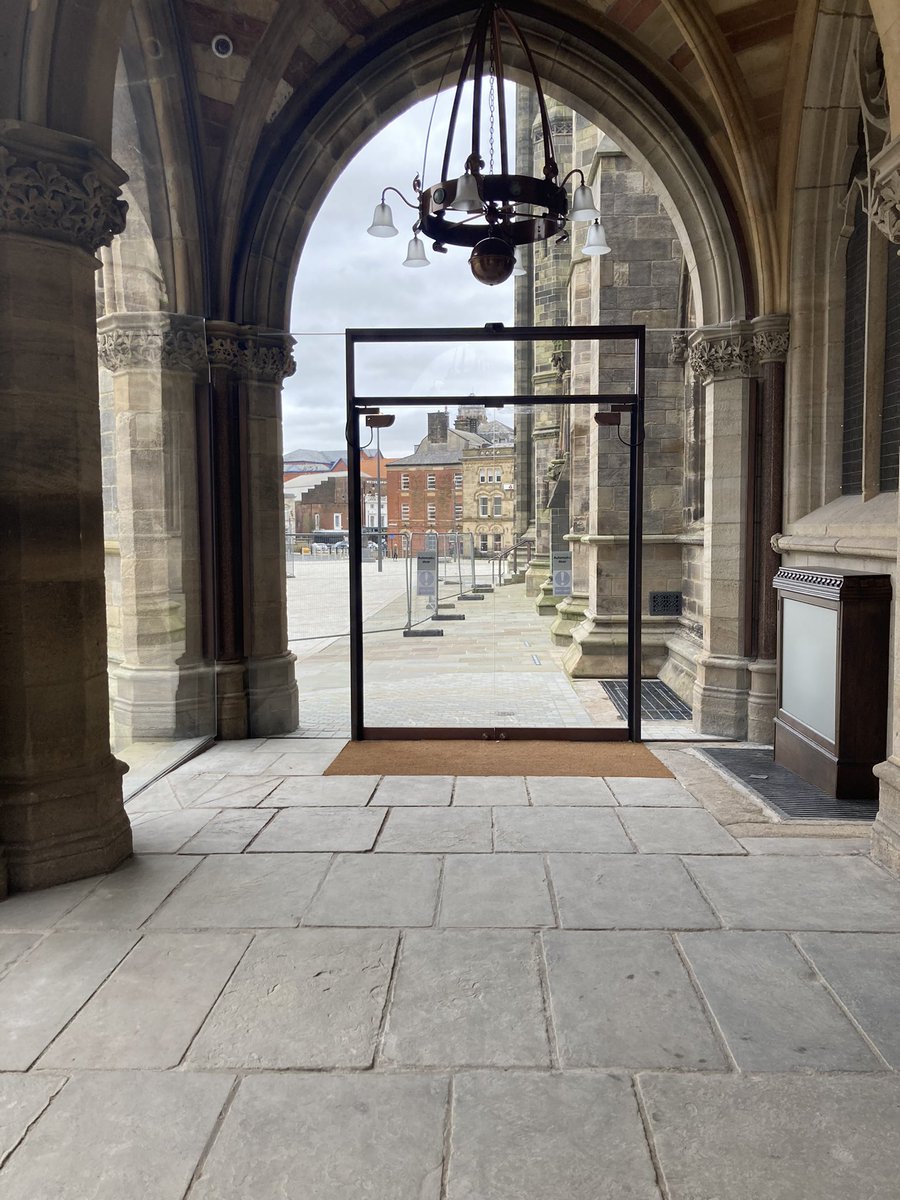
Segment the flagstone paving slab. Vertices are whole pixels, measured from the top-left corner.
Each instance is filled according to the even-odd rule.
[[[438,923],[443,926],[536,928],[556,925],[543,862],[540,855],[522,854],[518,855],[449,855],[445,862],[441,908]]]
[[[369,802],[381,776],[367,776],[324,776],[288,777],[278,784],[277,788],[268,795],[261,807],[280,807],[308,806],[312,807],[345,806],[363,807]]]
[[[175,812],[153,815],[133,828],[133,844],[135,854],[161,853],[168,854],[175,853],[213,818],[214,812],[208,809],[189,809]]]
[[[827,855],[867,854],[869,850],[869,838],[849,838],[796,837],[786,836],[784,837],[743,837],[739,839],[741,845],[751,854],[788,855],[814,856]]]
[[[868,860],[859,856],[810,857],[766,855],[750,855],[741,858],[685,857],[685,864],[727,928],[839,931],[900,931],[900,884]]]
[[[416,809],[396,808],[391,811],[377,844],[376,852],[447,853],[491,853],[491,810],[481,808],[457,809]]]
[[[332,807],[319,809],[309,808],[292,808],[278,812],[249,848],[249,853],[268,852],[365,851],[372,849],[388,810],[383,808],[349,808]]]
[[[678,808],[643,808],[630,807],[621,809],[620,816],[623,825],[640,852],[646,854],[702,854],[721,855],[745,853],[739,842],[726,832],[711,813],[700,809]]]
[[[447,1200],[626,1200],[659,1200],[653,1166],[629,1079],[608,1074],[568,1075],[512,1072],[457,1075],[454,1081],[452,1133]]]
[[[264,928],[297,925],[323,878],[330,862],[328,854],[258,854],[209,856],[200,862],[193,874],[160,908],[149,923],[151,928]],[[179,861],[193,865],[197,860],[183,857]]]
[[[0,1174],[0,1192],[6,1200],[122,1200],[126,1197],[157,1200],[183,1200],[199,1157],[208,1141],[233,1082],[227,1074],[133,1072],[86,1072],[69,1081],[8,1161]]]
[[[526,782],[532,805],[553,805],[567,807],[582,805],[589,806],[615,806],[616,801],[610,789],[602,779],[593,777],[548,777],[528,776]]]
[[[657,932],[548,932],[543,935],[548,970],[550,999],[561,1064],[566,1067],[722,1069],[727,1063],[679,956],[668,934]]]
[[[38,1066],[61,1069],[160,1069],[177,1066],[250,942],[250,934],[212,933],[149,933],[137,945],[42,1056]]]
[[[256,937],[193,1043],[187,1059],[192,1066],[297,1069],[370,1066],[372,1062],[394,960],[398,934],[391,932],[342,929],[305,929],[267,932]]]
[[[676,779],[652,778],[608,777],[605,781],[619,805],[639,807],[662,807],[695,808],[700,807],[700,802]]]
[[[433,925],[441,871],[441,859],[438,855],[386,854],[371,855],[337,855],[319,891],[303,918],[304,926],[416,927]]]
[[[527,806],[529,802],[524,777],[458,776],[455,782],[453,793],[453,806],[495,806],[518,805]]]
[[[494,844],[497,851],[632,853],[634,849],[619,821],[617,813],[607,808],[566,807],[521,808],[498,809],[494,815]]]
[[[273,817],[271,809],[254,809],[242,810],[228,809],[214,815],[201,831],[182,846],[179,853],[192,855],[241,853]]]
[[[50,929],[63,917],[77,906],[105,877],[94,876],[89,878],[33,892],[14,894],[4,899],[0,906],[0,931],[12,932],[23,931],[42,931]]]
[[[895,1195],[900,1174],[900,1079],[896,1075],[724,1076],[693,1074],[641,1075],[640,1084],[669,1200],[856,1200],[881,1200]]]
[[[25,1071],[130,951],[138,936],[130,933],[59,931],[48,936],[0,980],[0,1071]]]
[[[260,805],[273,793],[280,783],[280,777],[235,775],[222,777],[214,776],[210,777],[198,776],[194,779],[199,783],[207,778],[211,780],[210,785],[197,793],[190,801],[192,807],[237,808],[251,808]]]
[[[55,1077],[48,1074],[34,1075],[5,1073],[0,1075],[0,1166],[25,1134],[29,1127],[44,1111],[52,1098],[65,1083],[65,1076]]]
[[[739,1068],[749,1072],[804,1070],[833,1071],[874,1071],[883,1067],[787,937],[782,933],[720,931],[711,933],[686,933],[679,936],[693,973]]]
[[[33,946],[38,942],[39,935],[35,933],[0,933],[0,976],[27,952]]]
[[[111,928],[128,929],[140,927],[197,865],[196,859],[178,857],[174,855],[143,855],[129,860],[114,872],[102,878],[90,894],[58,923],[59,927],[93,929]]]
[[[396,806],[442,806],[450,804],[453,785],[453,777],[448,775],[418,776],[395,775],[383,778],[372,802],[377,805]]]
[[[678,858],[670,855],[629,855],[561,854],[547,857],[562,927],[576,929],[689,929],[718,928],[720,923]]]
[[[405,934],[384,1038],[383,1063],[394,1066],[549,1066],[549,1053],[535,943],[530,933],[505,931],[414,930]]]
[[[332,763],[337,755],[337,751],[329,750],[317,753],[285,753],[279,756],[269,765],[264,769],[264,773],[269,775],[292,776],[321,776]]]
[[[441,1190],[442,1159],[448,1080],[439,1076],[357,1075],[255,1075],[244,1078],[203,1169],[190,1194],[190,1200],[282,1200],[293,1196],[305,1200],[438,1200]]]
[[[900,1070],[900,934],[821,934],[805,933],[797,936],[795,940],[892,1067]]]

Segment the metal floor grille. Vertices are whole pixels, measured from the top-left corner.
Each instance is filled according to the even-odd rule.
[[[857,801],[835,799],[776,763],[771,749],[756,749],[709,747],[700,752],[739,780],[783,817],[807,820],[874,820],[878,807],[877,801],[861,800]]]
[[[691,720],[691,710],[669,686],[657,679],[644,679],[641,684],[641,720]],[[601,685],[623,719],[627,719],[628,685],[626,680],[598,680]]]

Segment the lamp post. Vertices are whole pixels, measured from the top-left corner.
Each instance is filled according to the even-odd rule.
[[[376,447],[376,489],[377,509],[376,528],[378,573],[383,572],[382,517],[382,488],[380,442],[380,429],[389,427],[394,424],[395,416],[377,412],[366,413],[365,420],[367,427],[375,429]]]

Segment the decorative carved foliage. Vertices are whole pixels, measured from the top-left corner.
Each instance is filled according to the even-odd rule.
[[[208,335],[206,340],[210,365],[228,368],[233,371],[255,376],[269,382],[280,383],[295,373],[296,364],[288,346],[282,343],[260,341],[254,334],[248,333],[244,335],[237,328],[234,333],[217,331]]]
[[[753,343],[755,353],[760,363],[771,362],[782,362],[786,359],[790,343],[790,336],[788,328],[782,329],[762,329],[754,332]]]
[[[893,243],[900,243],[900,164],[892,170],[876,176],[872,190],[870,214],[872,220],[881,232]]]
[[[120,188],[104,183],[94,171],[78,172],[74,169],[43,161],[26,162],[0,144],[0,228],[71,243],[93,253],[101,246],[108,245],[124,229],[127,203],[119,198]]]
[[[232,332],[219,327],[205,334],[195,327],[185,327],[178,317],[167,318],[160,313],[155,323],[140,323],[133,314],[121,314],[118,318],[106,320],[98,336],[98,353],[101,364],[112,372],[150,367],[195,372],[205,371],[207,364],[279,384],[296,370],[296,364],[286,342],[264,341],[251,329],[244,332],[237,325]]]
[[[753,339],[744,332],[728,332],[730,333],[699,334],[690,346],[689,357],[690,366],[694,375],[703,382],[734,377],[748,377],[753,374],[755,363]]]

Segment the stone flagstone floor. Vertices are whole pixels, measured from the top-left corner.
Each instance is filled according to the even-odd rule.
[[[867,859],[864,825],[818,828],[778,825],[685,753],[668,752],[682,780],[322,776],[341,744],[294,738],[216,746],[131,801],[137,857],[118,872],[0,903],[0,1191],[3,1200],[730,1200],[878,1200],[898,1195],[900,1160],[900,884]]]

